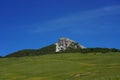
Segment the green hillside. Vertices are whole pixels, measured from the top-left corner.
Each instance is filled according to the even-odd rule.
[[[75,49],[71,48],[70,47],[65,50],[63,50],[59,52],[55,52],[56,50],[56,45],[52,44],[51,45],[38,49],[26,49],[11,53],[5,56],[6,57],[17,57],[32,56],[37,56],[46,54],[50,54],[65,53],[84,53],[82,54],[89,53],[99,53],[97,52],[101,53],[105,53],[116,52],[120,52],[120,50],[119,49],[111,48],[87,48],[83,49],[79,48]]]
[[[74,53],[64,54],[65,53],[57,54],[50,54],[39,56],[20,57],[18,58],[12,57],[14,58],[0,58],[0,80],[120,80],[120,53],[116,52],[117,53],[111,53],[101,54],[102,53],[93,54],[95,53],[87,54]]]
[[[45,54],[49,54],[50,52],[50,54],[55,53],[55,47],[57,47],[53,44],[51,44],[51,45],[44,47],[40,49],[26,49],[15,52],[12,53],[5,56],[6,57],[17,57],[30,56],[36,56]]]

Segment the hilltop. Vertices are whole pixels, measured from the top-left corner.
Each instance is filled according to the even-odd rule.
[[[85,47],[77,42],[68,38],[63,38],[65,37],[61,38],[60,38],[56,44],[55,42],[56,48],[56,52],[64,51],[68,49],[80,49],[78,48],[84,49]]]
[[[113,48],[87,48],[84,46],[75,41],[68,38],[59,38],[61,39],[57,39],[59,40],[55,42],[57,43],[54,43],[45,47],[38,49],[26,49],[11,53],[4,57],[16,57],[31,56],[35,56],[47,54],[51,54],[66,53],[72,53],[70,52],[75,53],[79,53],[77,52],[82,53],[95,53],[99,52],[103,53],[112,52],[120,52],[120,50]]]

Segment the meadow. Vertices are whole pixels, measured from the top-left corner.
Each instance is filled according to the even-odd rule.
[[[38,56],[34,56],[15,58],[16,57],[10,58],[0,58],[0,80],[120,80],[120,53],[104,53],[106,54],[100,53],[95,54],[93,53],[86,54],[74,53],[63,53],[59,54],[49,54]]]

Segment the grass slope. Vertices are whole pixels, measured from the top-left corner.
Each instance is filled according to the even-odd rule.
[[[22,57],[18,58],[1,58],[0,61],[0,80],[120,80],[120,53],[111,53],[101,54],[99,53],[95,55],[91,53],[92,54],[86,54],[74,53],[66,54],[62,53],[64,54],[50,54],[39,56]]]

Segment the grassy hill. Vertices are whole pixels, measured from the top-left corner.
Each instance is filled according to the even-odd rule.
[[[55,47],[57,47],[53,44],[50,45],[45,47],[44,47],[40,49],[26,49],[15,52],[12,53],[5,56],[6,57],[17,57],[30,56],[36,56],[46,54],[52,53],[50,54],[55,53]]]
[[[115,52],[117,53],[112,53],[100,54],[102,53],[92,54],[94,53],[88,54],[73,53],[65,54],[64,53],[58,54],[48,54],[40,56],[34,56],[24,57],[14,58],[16,57],[10,58],[0,58],[0,80],[120,80],[120,53]]]
[[[118,52],[120,52],[120,50],[119,49],[111,48],[87,48],[83,49],[79,48],[75,49],[71,48],[70,47],[65,50],[63,50],[59,52],[55,52],[56,50],[56,45],[52,44],[51,45],[38,49],[26,49],[11,53],[5,56],[6,57],[17,57],[32,56],[36,56],[48,54],[64,53],[84,53],[82,54],[91,53],[99,53],[97,52],[103,53]]]

